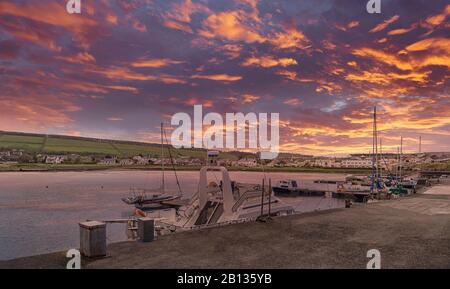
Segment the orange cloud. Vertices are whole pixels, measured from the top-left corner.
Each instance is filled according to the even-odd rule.
[[[391,24],[395,22],[400,18],[399,15],[396,15],[388,19],[377,25],[368,32],[373,33],[381,31],[388,27]]]
[[[164,59],[141,59],[131,63],[131,66],[136,67],[156,68],[162,67],[175,64],[179,64],[184,63],[184,61],[180,61],[168,59],[162,58]]]
[[[361,48],[353,50],[352,54],[355,55],[365,57],[369,57],[384,63],[388,64],[393,65],[402,70],[410,70],[413,68],[411,64],[400,59],[395,55],[392,55],[385,52],[381,50],[378,50],[370,48]]]
[[[81,110],[81,108],[73,103],[59,96],[47,95],[32,95],[16,97],[12,96],[0,96],[0,129],[7,130],[27,130],[31,129],[36,130],[42,130],[49,129],[53,127],[64,127],[73,121],[68,115],[68,113],[76,112]]]
[[[243,62],[242,63],[243,66],[258,66],[266,68],[277,66],[288,67],[286,66],[294,65],[298,64],[296,60],[292,58],[283,58],[277,59],[273,58],[270,56],[263,56],[261,57],[252,57],[248,58]]]
[[[37,13],[35,4],[18,5],[8,2],[0,2],[0,14],[6,14],[29,19],[35,21],[63,28],[73,33],[79,41],[81,46],[87,48],[89,45],[86,39],[85,34],[89,29],[98,25],[97,22],[88,17],[81,17],[68,14],[63,3],[56,3],[52,2],[43,4],[39,6],[39,10]]]
[[[138,89],[134,87],[126,86],[110,85],[112,86],[103,86],[106,88],[114,90],[125,91],[135,93],[139,92],[138,91]]]
[[[107,93],[112,90],[116,90],[132,92],[134,93],[138,91],[136,88],[128,86],[112,85],[107,85],[78,80],[72,77],[61,78],[51,73],[45,73],[41,71],[36,71],[33,76],[15,76],[10,78],[9,81],[19,86],[23,86],[27,87],[30,86],[42,89],[49,90],[49,87],[53,89],[57,88],[65,90],[71,90],[79,92],[81,91],[84,92]]]
[[[351,29],[352,28],[359,26],[360,22],[358,21],[352,21],[347,24],[347,28]]]
[[[448,55],[450,52],[450,39],[446,38],[429,38],[417,42],[410,45],[405,48],[406,51],[413,52],[427,50],[431,49],[436,50],[447,53]]]
[[[4,31],[9,33],[16,38],[25,40],[33,43],[39,46],[52,51],[60,52],[62,49],[55,41],[54,37],[43,31],[34,27],[29,27],[28,29],[24,29],[23,25],[19,22],[7,21],[0,19],[0,31]]]
[[[147,32],[147,28],[145,24],[136,19],[134,19],[132,25],[133,28],[138,31],[143,33]]]
[[[446,17],[450,15],[450,5],[447,5],[445,9],[440,14],[428,17],[429,18],[426,18],[425,22],[433,26],[435,26],[439,25],[445,21]]]
[[[225,74],[215,74],[213,75],[192,75],[191,78],[196,79],[205,79],[217,81],[221,81],[228,82],[241,80],[243,78],[240,76],[236,76]]]
[[[342,31],[348,31],[346,30],[351,29],[359,26],[360,22],[358,21],[352,21],[344,25],[343,25],[339,23],[334,23],[334,27]]]
[[[298,98],[290,98],[292,99],[285,100],[283,103],[285,104],[297,106],[303,104],[303,100],[302,100]]]
[[[310,41],[302,32],[293,27],[282,29],[284,30],[273,33],[269,32],[265,35],[260,31],[262,22],[259,17],[259,13],[257,7],[257,1],[251,0],[244,2],[251,7],[250,12],[247,10],[235,10],[210,14],[202,23],[202,27],[198,32],[199,35],[210,39],[217,39],[233,41],[243,41],[247,43],[262,43],[267,42],[280,49],[302,49],[310,46]]]
[[[138,81],[155,81],[162,82],[168,84],[184,84],[187,82],[180,78],[173,76],[165,74],[155,75],[150,75],[137,73],[125,68],[114,67],[108,68],[99,68],[98,67],[87,69],[88,72],[99,74],[111,79],[137,80]]]
[[[118,17],[115,15],[110,13],[110,15],[109,13],[106,17],[107,22],[111,23],[109,24],[117,25],[118,23]]]
[[[295,71],[283,70],[279,70],[281,71],[277,71],[276,74],[279,75],[286,77],[288,79],[292,80],[296,80],[297,78],[297,73]]]
[[[193,31],[190,26],[186,24],[173,21],[169,20],[165,20],[163,23],[164,26],[168,28],[183,31],[189,33],[193,33]]]
[[[243,97],[243,101],[244,105],[246,103],[251,103],[260,99],[260,97],[258,96],[253,95],[249,94],[244,94]]]
[[[239,57],[242,50],[242,47],[238,45],[232,44],[227,44],[218,48],[217,50],[222,52],[230,59],[234,59]]]
[[[391,36],[395,35],[399,35],[407,33],[417,28],[419,24],[415,23],[408,28],[405,28],[395,29],[388,32],[388,35],[392,35]]]
[[[67,62],[80,64],[94,62],[96,61],[94,57],[90,54],[86,52],[81,52],[74,56],[57,56],[54,58],[58,59],[63,60]]]
[[[278,48],[283,49],[294,49],[296,48],[301,49],[306,48],[310,46],[310,42],[308,38],[300,31],[294,28],[290,28],[283,32],[278,32],[268,39],[270,43]]]
[[[450,40],[445,38],[430,38],[419,41],[408,46],[398,54],[407,54],[402,58],[397,55],[388,53],[383,51],[370,48],[359,48],[352,51],[353,55],[372,58],[376,61],[395,66],[399,69],[404,70],[413,70],[422,68],[431,65],[438,65],[450,67]],[[419,52],[426,50],[429,52],[425,55],[421,56],[417,56],[411,53],[413,52]]]
[[[361,74],[357,74],[349,73],[345,78],[351,81],[364,81],[377,84],[386,85],[390,84],[394,80],[407,80],[420,83],[425,83],[431,71],[423,72],[413,72],[405,74],[400,74],[391,72],[389,73],[382,73],[365,71]]]
[[[197,104],[202,104],[204,108],[209,108],[213,107],[213,102],[210,100],[200,100],[196,97],[192,97],[185,101],[185,105],[186,104],[190,106],[199,105]]]
[[[67,13],[65,6],[60,4],[54,3],[47,3],[45,7],[40,7],[39,13],[36,13],[36,7],[33,5],[16,5],[12,3],[8,2],[2,2],[0,5],[0,14],[8,14],[20,17],[28,18],[35,21],[40,22],[46,23],[51,25],[65,27],[67,30],[80,32],[84,26],[91,26],[96,25],[96,22],[86,17],[74,17]]]
[[[200,3],[194,3],[190,0],[186,0],[181,3],[176,3],[172,4],[171,9],[163,15],[163,25],[168,28],[183,31],[189,33],[193,33],[192,29],[189,25],[191,21],[191,15],[198,13],[205,13],[209,14],[211,12],[208,7]]]
[[[203,36],[207,38],[216,38],[228,40],[239,41],[243,41],[248,43],[259,42],[264,42],[265,38],[261,35],[256,32],[253,28],[245,25],[244,22],[245,17],[245,13],[238,11],[232,11],[230,12],[223,12],[211,15],[203,21],[203,29],[199,31],[199,35]]]
[[[82,81],[79,81],[71,79],[65,79],[61,85],[61,88],[66,89],[77,91],[90,92],[103,93],[107,93],[111,90],[115,90],[132,92],[134,93],[138,92],[138,89],[134,87],[127,86],[109,85],[104,85]],[[47,83],[47,85],[51,86],[53,84],[51,83]]]
[[[169,12],[166,13],[165,17],[173,19],[180,22],[190,23],[191,21],[191,16],[192,14],[201,12],[206,13],[210,13],[210,12],[209,8],[204,5],[200,3],[193,3],[192,0],[185,0],[181,3],[177,3],[173,4]]]
[[[343,88],[338,84],[333,82],[320,79],[316,81],[318,84],[317,89],[316,87],[316,92],[321,92],[325,91],[329,94],[331,94],[337,91],[339,91]]]
[[[324,40],[323,39],[322,44],[325,49],[331,50],[334,50],[337,46],[330,41],[326,40]]]

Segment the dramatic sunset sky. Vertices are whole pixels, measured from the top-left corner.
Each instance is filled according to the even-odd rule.
[[[450,98],[449,94],[450,40],[450,6],[447,1],[403,0],[382,0],[382,14],[367,14],[365,0],[290,0],[191,0],[82,0],[82,15],[66,13],[64,0],[16,1],[0,0],[0,130],[62,134],[154,142],[158,142],[160,120],[169,123],[171,114],[178,112],[192,113],[194,104],[203,104],[206,112],[280,112],[281,150],[307,154],[326,155],[368,152],[371,146],[372,108],[375,104],[379,111],[379,127],[385,151],[395,151],[403,135],[406,152],[418,151],[418,137],[422,136],[422,151],[450,151]]]

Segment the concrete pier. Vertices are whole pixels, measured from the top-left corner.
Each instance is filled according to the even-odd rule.
[[[432,193],[419,194],[394,200],[383,201],[367,204],[356,204],[348,209],[338,209],[276,218],[266,223],[252,222],[164,235],[150,243],[136,242],[125,242],[108,245],[108,254],[111,258],[95,260],[84,258],[82,262],[82,268],[354,268],[365,269],[368,261],[367,250],[376,249],[381,252],[381,268],[450,268],[450,195],[436,194],[437,187]],[[0,262],[0,268],[65,268],[66,261],[65,252],[50,254]]]

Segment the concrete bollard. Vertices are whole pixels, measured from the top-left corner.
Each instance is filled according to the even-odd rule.
[[[138,240],[142,242],[152,242],[154,239],[154,219],[146,217],[144,217],[138,219]]]
[[[79,223],[80,229],[80,248],[81,254],[87,257],[101,257],[106,256],[106,223],[102,222],[94,221],[88,221],[86,222]]]

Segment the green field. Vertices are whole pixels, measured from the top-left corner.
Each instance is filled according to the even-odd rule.
[[[120,155],[127,156],[133,156],[141,154],[146,155],[161,155],[161,147],[158,145],[151,145],[147,146],[130,144],[118,144],[113,144],[113,145],[119,153]],[[201,158],[205,157],[205,151],[200,151],[184,149],[171,149],[171,153],[173,157],[192,157]],[[166,146],[164,150],[164,154],[167,158],[169,155],[169,151]]]
[[[36,152],[40,150],[42,146],[44,140],[44,136],[20,136],[16,135],[0,134],[0,148],[9,149],[19,149],[27,151]]]
[[[161,155],[161,147],[157,144],[133,143],[117,141],[92,139],[77,138],[60,136],[43,136],[11,133],[5,132],[0,132],[0,150],[9,150],[14,149],[23,150],[32,153],[65,154],[74,154],[87,155],[91,154],[100,155],[113,155],[124,158],[138,155],[151,156],[157,157]],[[184,157],[205,158],[205,150],[183,149],[171,149],[172,157]],[[233,160],[237,159],[237,155],[230,153],[222,153],[220,157]],[[166,145],[164,153],[167,158],[169,155],[169,151]]]
[[[44,147],[43,148],[43,152],[56,153],[83,153],[106,154],[116,154],[119,152],[110,144],[112,143],[107,143],[91,141],[80,140],[68,139],[55,138],[49,137]]]

